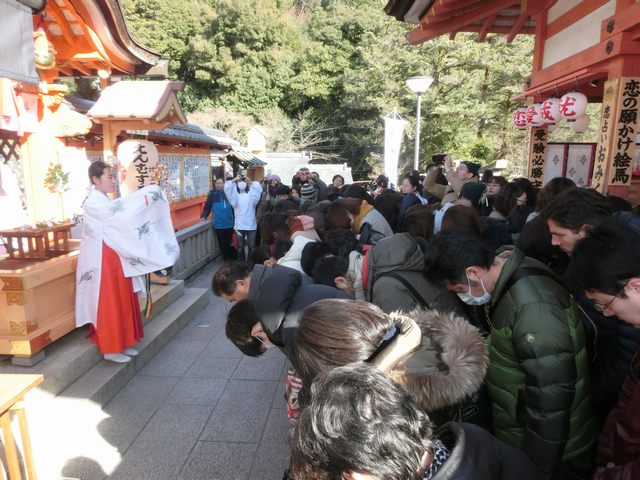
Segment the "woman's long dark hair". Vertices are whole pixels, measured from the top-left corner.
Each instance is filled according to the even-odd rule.
[[[338,366],[367,361],[380,345],[386,332],[394,325],[393,319],[376,306],[368,302],[337,299],[319,300],[305,309],[300,315],[296,341],[291,351],[290,359],[305,385],[310,385],[317,374],[325,370]]]

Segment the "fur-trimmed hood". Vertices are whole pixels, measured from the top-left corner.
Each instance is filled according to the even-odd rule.
[[[408,314],[402,314],[413,319],[420,327],[423,336],[421,346],[408,355],[388,373],[392,379],[401,385],[414,396],[419,407],[427,412],[431,412],[456,405],[477,392],[484,380],[488,365],[488,352],[479,330],[462,317],[451,313],[447,314],[436,311],[416,310]],[[392,313],[391,317],[397,317],[400,313]]]

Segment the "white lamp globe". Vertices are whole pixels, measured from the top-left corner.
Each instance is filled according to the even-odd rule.
[[[570,122],[574,121],[585,114],[588,101],[587,97],[583,93],[574,91],[566,94],[561,97],[559,105],[561,115]]]
[[[512,117],[512,122],[517,128],[522,130],[528,128],[527,113],[527,107],[520,107],[513,112]]]
[[[427,91],[427,90],[433,82],[433,78],[428,76],[416,76],[407,79],[406,82],[407,85],[413,93],[417,94],[421,94]]]
[[[579,117],[573,122],[570,123],[570,127],[573,132],[578,133],[583,133],[589,127],[590,120],[589,116],[585,114]]]
[[[540,108],[540,112],[544,123],[551,124],[555,124],[562,119],[560,112],[560,107],[559,105],[560,99],[552,97],[543,102]]]
[[[528,107],[527,112],[527,117],[529,126],[536,127],[541,127],[544,123],[540,111],[541,103],[535,103]]]

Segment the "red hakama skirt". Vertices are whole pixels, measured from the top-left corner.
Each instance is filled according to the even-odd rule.
[[[138,298],[133,290],[131,278],[125,278],[119,255],[103,242],[102,255],[102,268],[96,326],[91,325],[89,335],[93,343],[97,345],[101,354],[119,353],[128,347],[132,347],[135,343],[143,338],[143,329]]]

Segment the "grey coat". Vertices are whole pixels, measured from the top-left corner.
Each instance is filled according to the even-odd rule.
[[[368,264],[369,272],[367,288],[367,298],[386,313],[398,310],[409,312],[420,306],[418,301],[404,285],[398,279],[385,275],[391,272],[400,276],[412,285],[428,304],[430,308],[446,313],[464,314],[454,295],[442,286],[431,281],[424,275],[424,254],[414,237],[407,233],[399,233],[379,240],[371,251]]]
[[[263,327],[269,338],[275,345],[286,348],[290,347],[295,340],[299,323],[299,314],[304,308],[321,299],[336,298],[350,299],[350,295],[335,288],[317,284],[305,283],[303,276],[299,271],[286,267],[277,265],[271,268],[261,265],[255,265],[252,271],[249,295],[249,299],[254,300]]]

